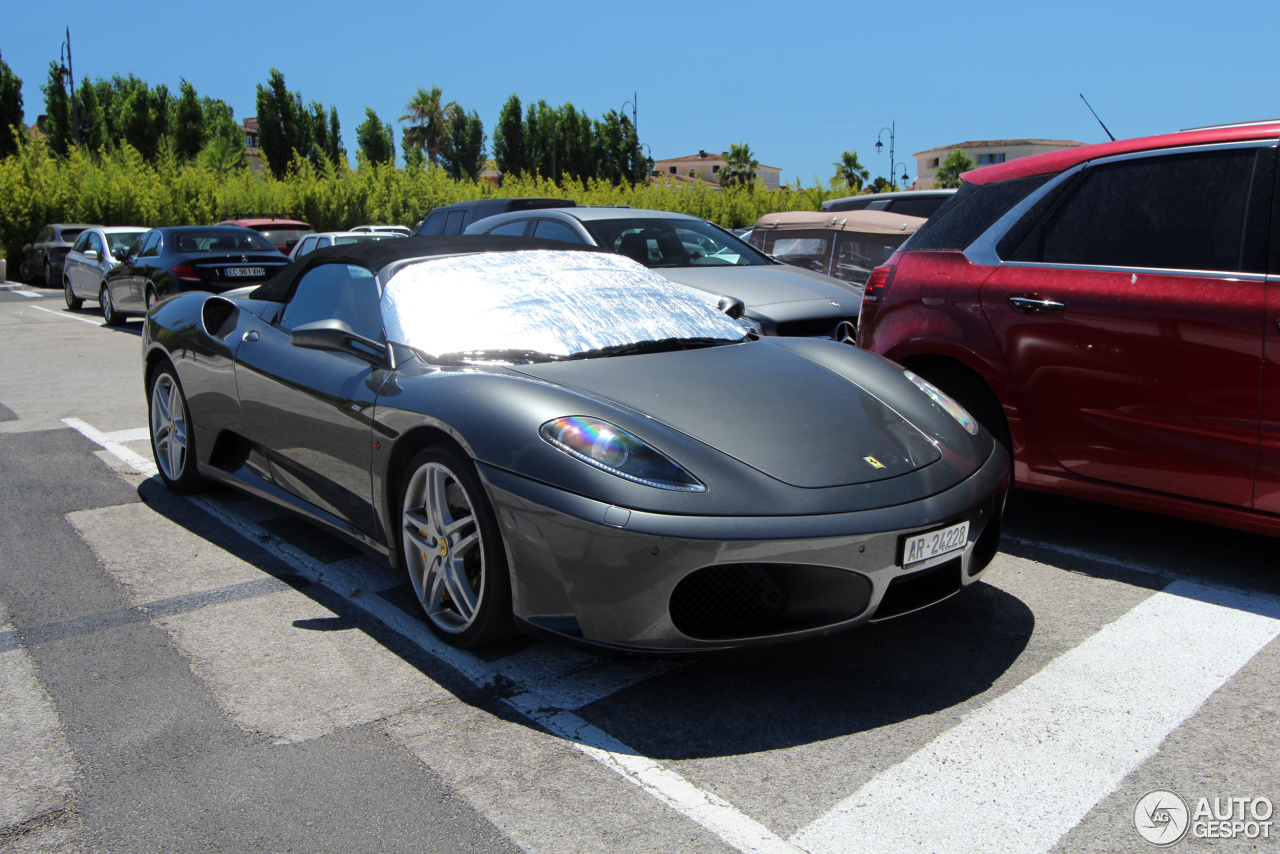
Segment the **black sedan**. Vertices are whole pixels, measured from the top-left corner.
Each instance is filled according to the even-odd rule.
[[[38,275],[48,287],[60,284],[65,260],[78,236],[91,225],[56,223],[44,226],[21,250],[18,274],[23,282],[32,282]]]
[[[742,306],[726,300],[727,314],[624,256],[542,240],[504,237],[418,237],[316,250],[252,292],[181,294],[150,311],[143,327],[144,374],[152,445],[162,482],[180,492],[217,480],[282,505],[405,569],[432,630],[461,647],[493,642],[516,629],[598,648],[657,652],[722,649],[814,637],[929,606],[978,579],[997,549],[1009,468],[1008,455],[961,407],[924,380],[873,354],[821,339],[761,338],[729,316]]]
[[[108,272],[100,288],[99,299],[104,319],[108,325],[116,325],[128,316],[145,314],[154,304],[172,294],[187,291],[219,292],[261,283],[288,265],[288,260],[263,236],[247,228],[236,226],[183,226],[156,228],[144,233],[128,251],[123,261]]]

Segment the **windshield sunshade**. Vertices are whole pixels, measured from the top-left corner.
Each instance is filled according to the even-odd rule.
[[[435,357],[446,356],[513,360],[512,354],[528,353],[527,360],[563,358],[645,342],[677,340],[730,342],[744,338],[744,328],[700,298],[626,258],[601,253],[526,251],[464,255],[421,261],[399,269],[387,284],[381,303],[387,339]]]

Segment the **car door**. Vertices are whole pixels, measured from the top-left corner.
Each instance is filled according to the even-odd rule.
[[[91,298],[96,298],[98,291],[98,286],[107,271],[111,266],[111,257],[108,251],[108,246],[101,233],[96,231],[89,231],[87,249],[96,252],[96,258],[82,257],[78,272],[78,281],[73,281],[79,294]]]
[[[121,264],[109,272],[105,280],[113,306],[118,310],[124,309],[131,293],[137,289],[135,284],[144,261],[140,256],[153,239],[158,240],[160,235],[155,230],[146,233],[132,246]]]
[[[152,280],[159,269],[160,257],[163,247],[163,233],[156,230],[148,234],[128,276],[112,289],[112,297],[118,309],[130,311],[145,311],[145,289],[147,282]]]
[[[329,262],[303,274],[277,320],[257,334],[249,333],[237,351],[236,377],[248,438],[264,451],[270,463],[272,477],[280,487],[367,535],[376,536],[370,479],[372,415],[378,389],[387,372],[365,360],[346,354],[295,347],[289,337],[296,326],[323,320],[340,319],[363,336],[382,341],[379,287],[373,273],[359,266]]]
[[[78,236],[64,262],[64,276],[69,285],[72,296],[84,296],[82,282],[84,278],[83,270],[91,262],[83,256],[83,252],[90,248],[89,243],[92,231],[85,231]]]
[[[1265,357],[1260,432],[1260,452],[1254,492],[1254,506],[1256,510],[1280,514],[1280,186],[1277,186],[1270,224],[1270,254],[1266,314],[1263,328]]]
[[[1102,160],[1090,167],[981,287],[981,303],[1035,427],[1057,462],[1070,472],[1098,480],[1245,507],[1253,504],[1253,480],[1258,458],[1266,276],[1266,231],[1275,159],[1275,146],[1251,143],[1129,155]]]

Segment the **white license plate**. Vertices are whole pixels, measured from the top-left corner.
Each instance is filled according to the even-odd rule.
[[[967,545],[969,522],[965,521],[947,528],[919,535],[906,537],[904,541],[902,566],[909,566],[950,552],[962,550]]]
[[[265,275],[265,268],[261,267],[240,267],[236,268],[227,268],[225,272],[228,277],[260,277]]]

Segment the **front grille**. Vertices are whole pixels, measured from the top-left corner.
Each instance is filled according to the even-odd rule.
[[[937,566],[908,575],[900,576],[892,580],[871,620],[876,621],[908,613],[938,602],[957,592],[961,586],[962,559],[958,557]]]
[[[786,564],[727,564],[704,567],[685,577],[674,589],[669,606],[673,625],[687,637],[718,640],[777,634],[825,626],[851,619],[862,613],[870,597],[871,585],[869,579],[855,572],[829,567]]]
[[[856,326],[858,317],[842,317],[820,318],[783,322],[777,325],[777,335],[787,337],[833,337],[837,326],[842,322],[847,321]]]

